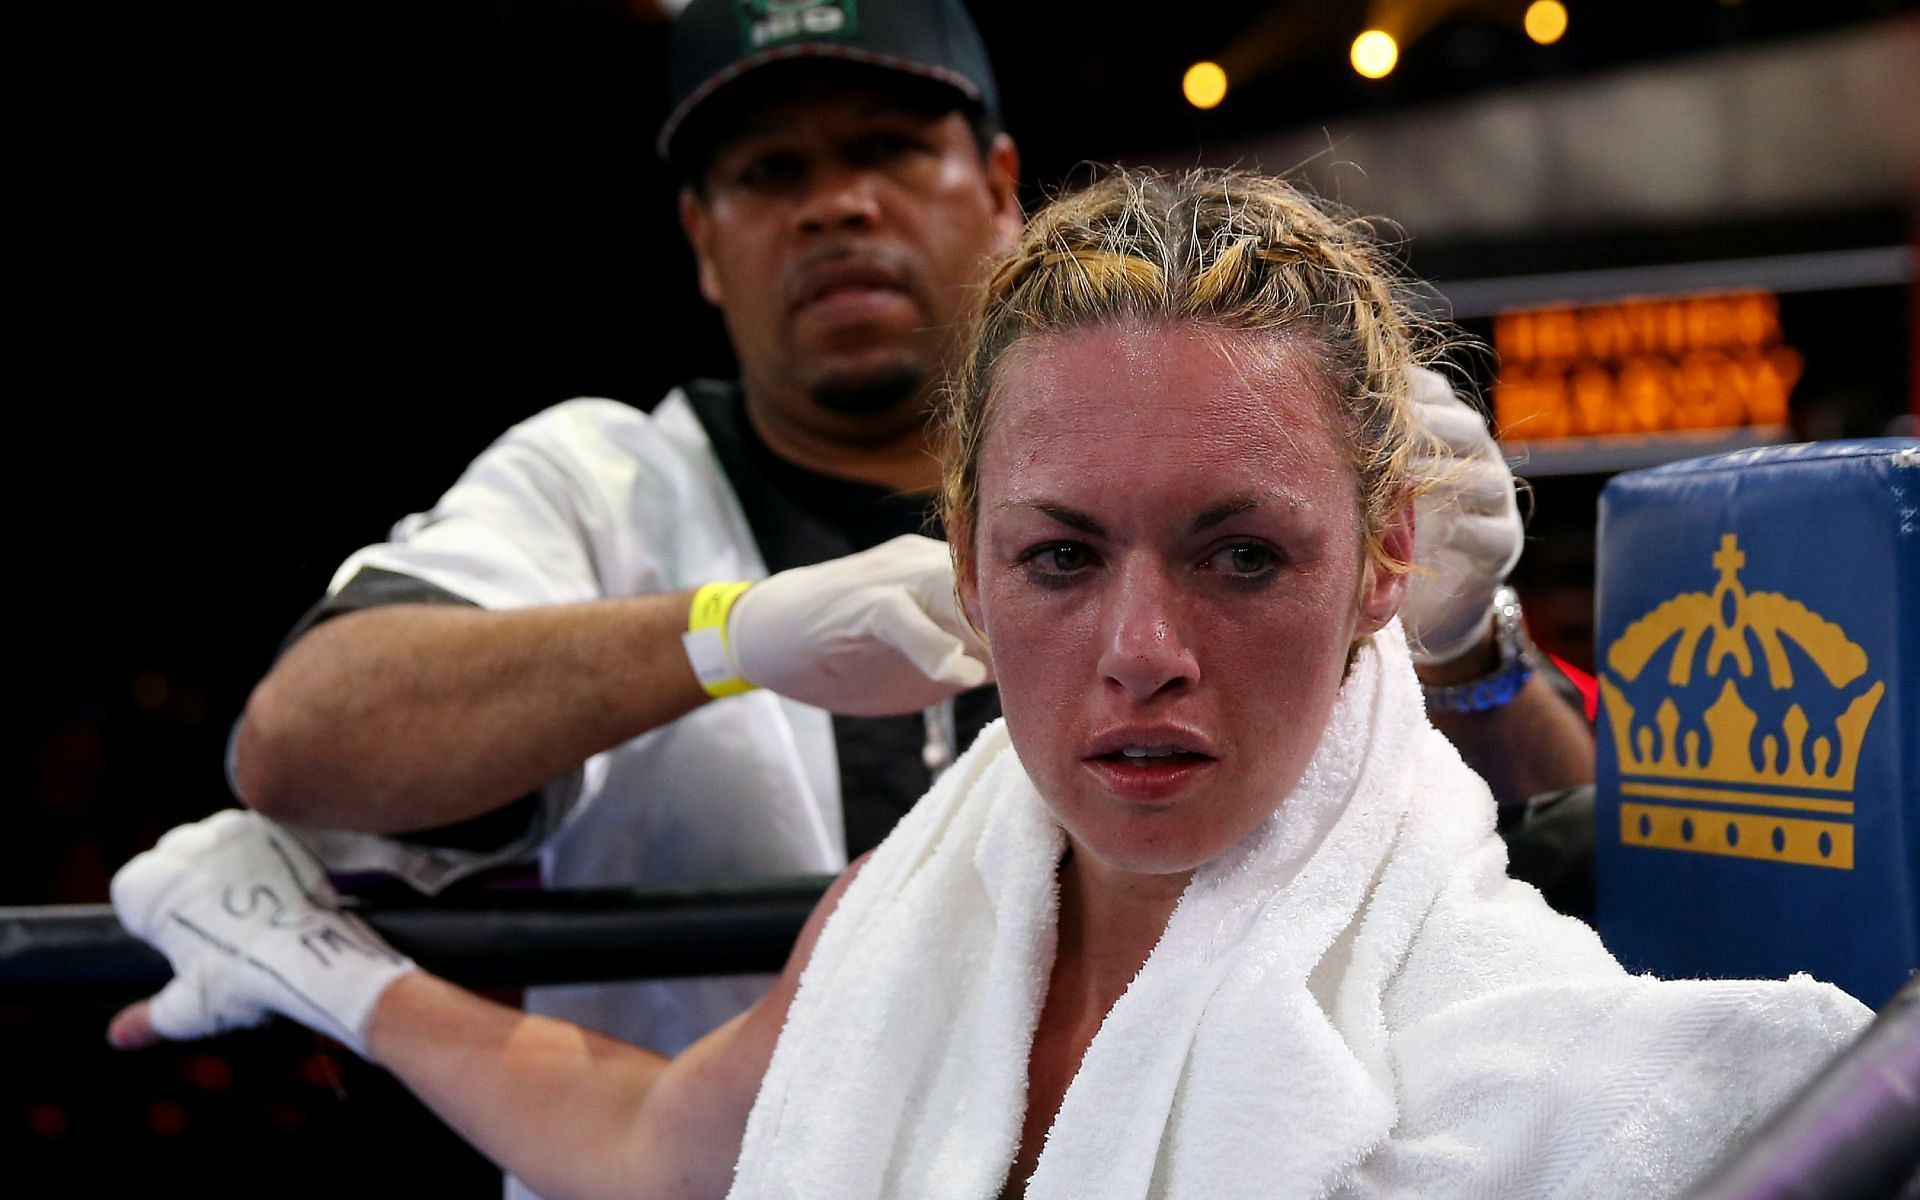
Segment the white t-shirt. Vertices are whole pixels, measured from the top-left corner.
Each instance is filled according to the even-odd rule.
[[[487,608],[503,609],[675,591],[718,580],[763,578],[767,572],[741,508],[685,395],[676,390],[650,416],[613,400],[569,400],[511,429],[477,459],[432,510],[398,522],[389,541],[359,550],[337,571],[329,590],[335,593],[365,567],[401,574]],[[524,835],[487,851],[469,851],[338,832],[311,832],[312,845],[335,871],[385,871],[431,893],[472,872],[537,855],[548,887],[672,886],[838,872],[847,864],[830,714],[760,690],[710,704],[594,758],[544,789]],[[671,1055],[749,1006],[771,983],[767,976],[732,977],[530,989],[526,1006]]]

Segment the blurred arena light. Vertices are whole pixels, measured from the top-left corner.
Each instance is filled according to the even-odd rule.
[[[1398,44],[1391,35],[1380,29],[1368,29],[1354,39],[1350,51],[1350,60],[1355,71],[1364,77],[1371,79],[1383,78],[1395,68],[1399,54]]]
[[[1220,64],[1209,61],[1202,61],[1191,66],[1186,72],[1182,81],[1183,94],[1190,104],[1196,108],[1204,110],[1214,108],[1223,100],[1228,88],[1228,78]]]
[[[1523,19],[1523,25],[1528,37],[1540,45],[1550,45],[1560,40],[1568,30],[1569,18],[1565,5],[1558,0],[1534,0],[1526,9]]]

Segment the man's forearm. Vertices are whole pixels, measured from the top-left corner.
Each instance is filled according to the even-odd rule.
[[[1497,802],[1504,807],[1525,803],[1530,797],[1594,782],[1595,774],[1595,744],[1585,716],[1563,698],[1538,668],[1511,701],[1501,706],[1477,712],[1454,712],[1434,707],[1428,713],[1433,723],[1458,749],[1466,763],[1487,781]],[[1470,651],[1450,661],[1417,665],[1416,670],[1424,686],[1453,687],[1486,677],[1501,666],[1501,654],[1491,634]]]
[[[1509,704],[1482,712],[1464,713],[1430,710],[1432,723],[1453,743],[1468,765],[1487,781],[1497,802],[1504,806],[1520,804],[1533,796],[1593,782],[1595,775],[1594,740],[1584,717],[1556,693],[1552,685],[1536,671]]]
[[[452,824],[493,810],[571,770],[586,758],[683,715],[707,699],[679,643],[692,594],[686,592],[501,612],[439,605],[397,605],[348,614],[320,625],[294,644],[252,695],[238,733],[234,776],[244,801],[276,818],[322,827],[401,833]]]

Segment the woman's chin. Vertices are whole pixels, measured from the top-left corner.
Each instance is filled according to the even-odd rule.
[[[1130,813],[1117,820],[1063,822],[1075,853],[1108,872],[1136,876],[1185,877],[1230,848],[1239,839],[1219,830],[1189,828],[1191,818],[1161,811],[1157,813]]]
[[[1102,773],[1078,764],[1041,782],[1040,790],[1057,822],[1064,828],[1077,851],[1110,872],[1141,876],[1186,876],[1230,849],[1272,815],[1275,797],[1271,788],[1247,786],[1243,780],[1224,771],[1225,764],[1210,764],[1213,769],[1191,772],[1191,778],[1161,780],[1160,785],[1177,782],[1179,786],[1149,786],[1128,778],[1117,787]]]

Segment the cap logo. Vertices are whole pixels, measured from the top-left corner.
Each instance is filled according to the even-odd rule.
[[[825,37],[848,37],[857,33],[857,0],[738,0],[737,12],[740,20],[744,53],[760,51],[787,41]]]

